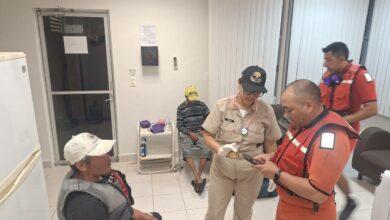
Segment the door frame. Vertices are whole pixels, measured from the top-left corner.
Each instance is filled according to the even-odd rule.
[[[111,115],[112,136],[116,141],[113,148],[113,158],[116,162],[118,159],[118,148],[116,111],[115,92],[113,70],[113,65],[111,49],[111,36],[109,14],[109,10],[81,10],[57,8],[51,9],[43,9],[37,8],[35,10],[37,18],[39,38],[40,38],[40,45],[43,65],[47,99],[48,103],[48,108],[50,117],[49,121],[50,121],[51,140],[53,144],[54,160],[54,164],[64,164],[67,162],[60,159],[58,142],[56,125],[54,112],[53,95],[59,95],[86,94],[109,94],[110,107]],[[43,16],[52,16],[54,15],[68,16],[75,17],[98,17],[103,18],[104,22],[105,31],[107,64],[108,84],[108,90],[84,91],[65,91],[53,92],[51,89],[51,85],[47,54],[46,42],[43,21]]]

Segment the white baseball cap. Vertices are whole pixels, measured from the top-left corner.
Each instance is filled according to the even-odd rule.
[[[112,148],[116,140],[109,140],[101,139],[95,135],[90,133],[81,133],[73,137],[65,144],[64,151],[64,157],[67,162],[71,165],[73,165],[87,156],[100,156],[108,153]]]

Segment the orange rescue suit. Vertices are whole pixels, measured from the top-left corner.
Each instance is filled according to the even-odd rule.
[[[323,204],[317,204],[296,194],[278,182],[277,191],[280,197],[276,219],[287,219],[291,220],[298,219],[336,219],[336,212],[334,194],[333,188],[341,174],[346,162],[355,145],[358,135],[352,127],[335,112],[325,110],[310,123],[302,128],[292,129],[290,126],[281,144],[275,153],[272,160],[282,171],[298,177],[308,178],[312,187],[329,197]],[[321,149],[322,143],[317,142],[325,132],[334,137],[333,149],[327,148]],[[335,170],[330,167],[336,166]],[[325,169],[328,165],[330,169]]]

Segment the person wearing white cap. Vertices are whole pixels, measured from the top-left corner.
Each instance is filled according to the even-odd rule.
[[[119,171],[111,169],[111,160],[108,154],[111,150],[116,140],[103,140],[90,133],[81,133],[69,139],[64,148],[64,158],[70,166],[72,170],[65,176],[60,189],[57,206],[57,215],[60,220],[97,219],[101,220],[110,219],[138,219],[142,220],[161,219],[161,215],[155,212],[148,214],[142,212],[131,207],[135,203],[131,193],[131,189],[126,181],[125,175]]]

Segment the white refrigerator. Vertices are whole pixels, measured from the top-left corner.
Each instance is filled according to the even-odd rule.
[[[34,110],[25,53],[6,53],[0,52],[0,149],[0,219],[49,219],[49,209],[48,200],[44,175],[42,164]]]

